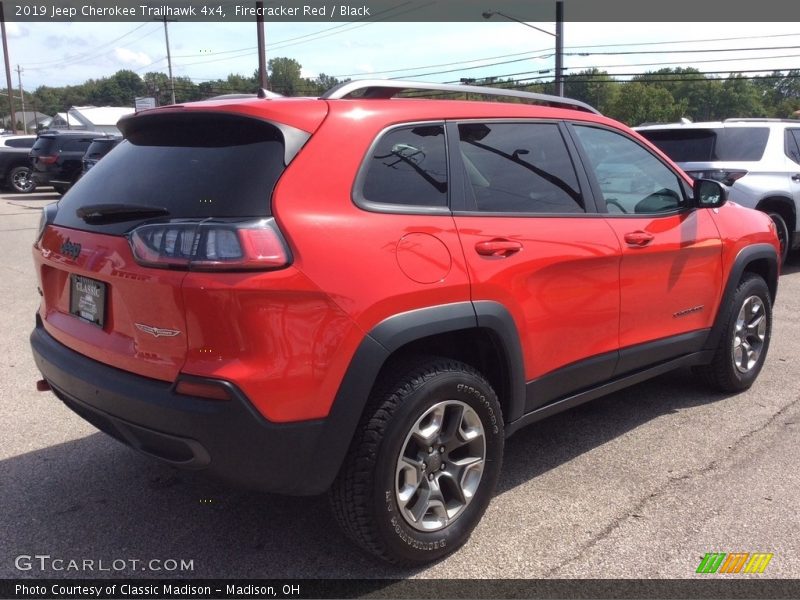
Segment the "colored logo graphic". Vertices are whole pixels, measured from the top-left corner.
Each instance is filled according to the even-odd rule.
[[[773,557],[773,553],[706,553],[695,572],[700,573],[709,574],[718,573],[722,574],[741,573],[763,573],[766,568]]]

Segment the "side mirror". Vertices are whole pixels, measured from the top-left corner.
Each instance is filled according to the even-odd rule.
[[[717,181],[708,179],[696,179],[693,184],[693,193],[695,204],[698,208],[720,208],[727,200],[728,196],[728,192],[727,188]]]

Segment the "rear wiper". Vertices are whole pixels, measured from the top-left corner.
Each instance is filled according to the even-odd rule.
[[[163,216],[167,216],[171,213],[165,208],[152,206],[131,204],[117,204],[95,204],[82,206],[76,210],[76,215],[87,223],[92,224],[108,223]]]

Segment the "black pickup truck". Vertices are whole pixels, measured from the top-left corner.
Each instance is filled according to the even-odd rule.
[[[35,190],[36,184],[32,178],[29,157],[29,153],[36,139],[36,135],[5,135],[0,137],[0,185],[18,193],[29,193]]]

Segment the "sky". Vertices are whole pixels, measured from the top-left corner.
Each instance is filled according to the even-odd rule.
[[[470,23],[266,23],[267,58],[290,57],[301,63],[303,76],[312,77],[322,73],[340,78],[400,78],[424,81],[457,82],[462,78],[493,76],[551,79],[554,66],[554,38],[525,25],[496,18]],[[704,72],[728,72],[786,70],[800,67],[800,27],[794,23],[564,23],[565,74],[594,66],[620,76],[668,67],[694,67]],[[30,91],[41,85],[56,86],[80,84],[90,78],[109,76],[124,68],[143,75],[150,71],[167,72],[166,48],[163,23],[10,23],[6,24],[14,88],[18,87],[17,64],[22,68],[23,89]],[[201,23],[171,22],[168,29],[174,76],[186,76],[196,82],[226,77],[230,72],[250,76],[257,67],[256,23]],[[537,27],[555,32],[553,23],[534,23]]]

